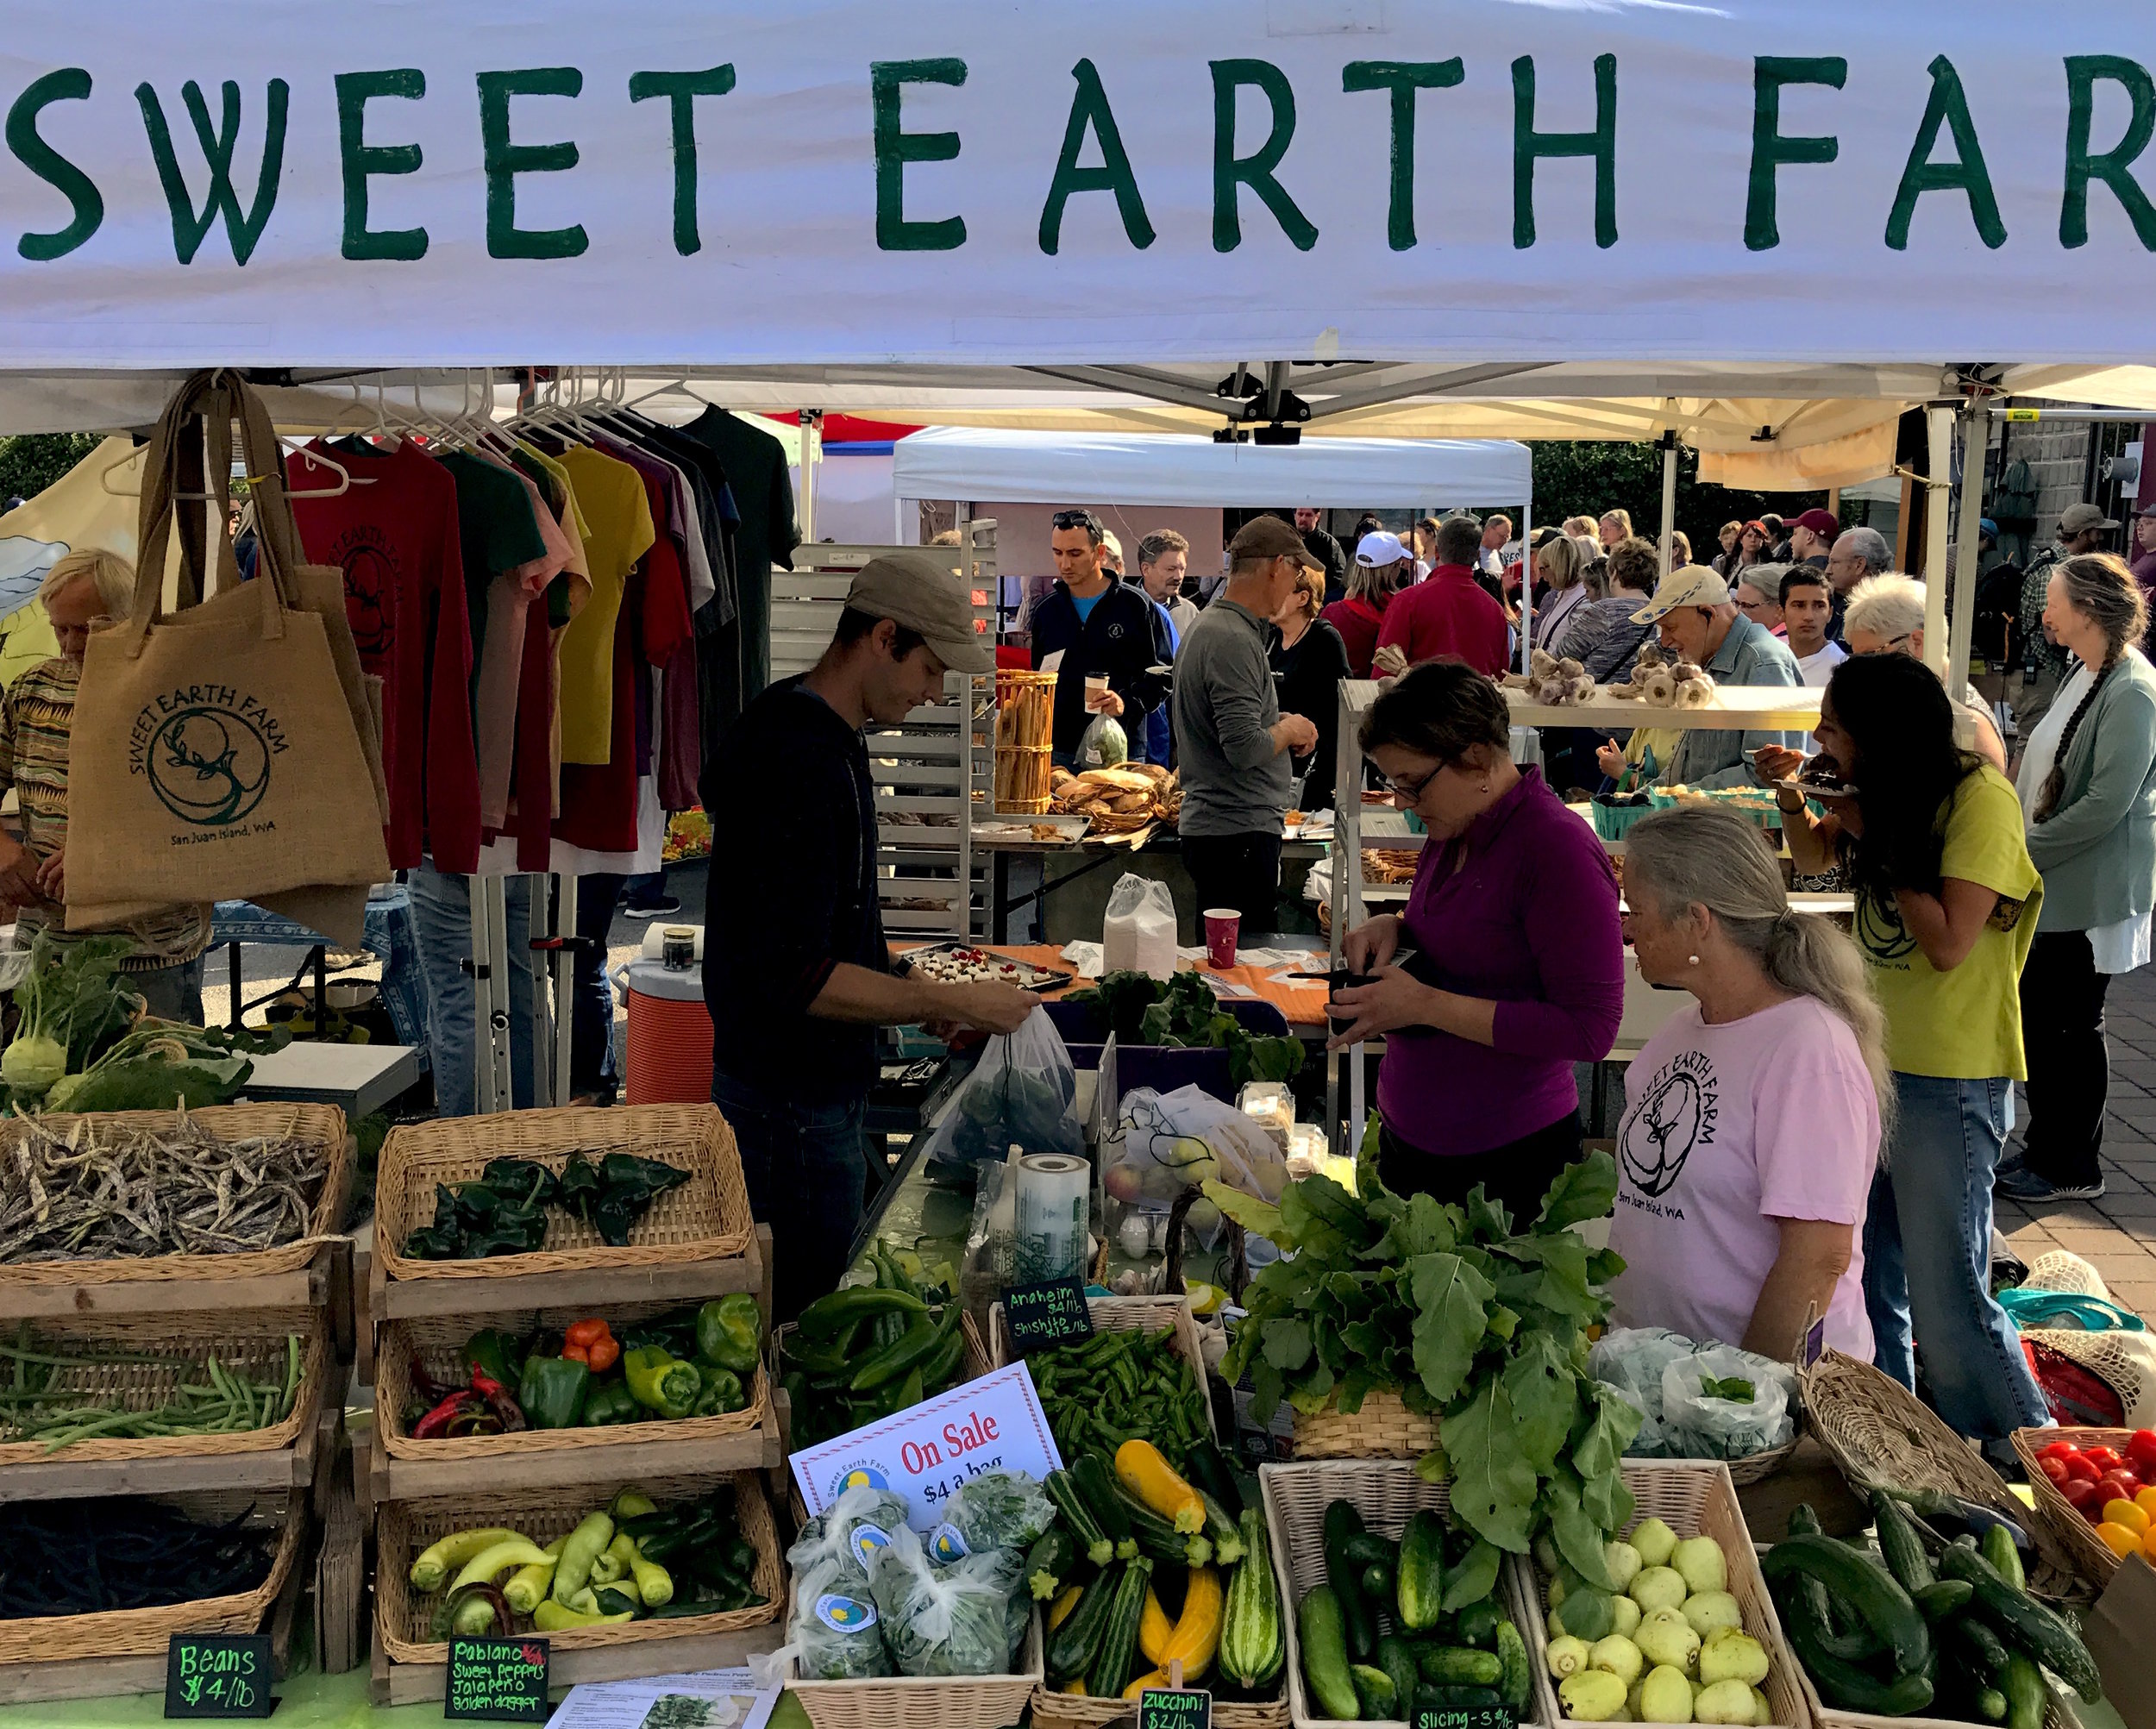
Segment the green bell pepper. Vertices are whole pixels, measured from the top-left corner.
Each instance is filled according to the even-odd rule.
[[[692,1416],[701,1389],[701,1378],[692,1363],[673,1357],[662,1346],[637,1347],[624,1353],[622,1363],[627,1386],[638,1404],[665,1419],[674,1420]]]
[[[715,1364],[697,1364],[703,1383],[693,1414],[702,1418],[744,1409],[747,1401],[741,1378],[730,1369]]]
[[[696,1356],[742,1376],[752,1374],[760,1356],[761,1327],[760,1311],[753,1296],[739,1292],[703,1304],[696,1318]]]
[[[520,1385],[521,1375],[513,1365],[522,1359],[521,1342],[491,1327],[472,1335],[461,1350],[461,1363],[467,1372],[478,1369],[505,1388]]]
[[[585,1407],[590,1376],[588,1365],[571,1359],[536,1356],[526,1358],[518,1388],[518,1402],[530,1427],[536,1430],[565,1429],[578,1426]]]
[[[644,1411],[623,1380],[611,1380],[592,1388],[586,1399],[581,1420],[583,1426],[609,1426],[641,1420]]]

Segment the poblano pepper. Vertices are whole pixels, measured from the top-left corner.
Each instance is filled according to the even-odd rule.
[[[660,1346],[642,1346],[624,1353],[622,1362],[626,1383],[638,1403],[664,1419],[674,1421],[692,1415],[702,1388],[701,1378],[693,1364],[675,1358]]]
[[[703,1304],[696,1319],[696,1346],[698,1357],[743,1377],[753,1373],[759,1358],[761,1338],[761,1314],[754,1296],[737,1292]]]
[[[519,1384],[518,1401],[531,1428],[537,1430],[564,1429],[579,1425],[584,1410],[591,1373],[585,1363],[568,1359],[534,1356],[525,1360]]]
[[[641,1420],[644,1408],[639,1404],[624,1380],[606,1381],[591,1388],[585,1403],[581,1421],[584,1426],[609,1426]]]
[[[518,1365],[524,1356],[519,1344],[496,1329],[488,1328],[473,1335],[462,1348],[461,1359],[465,1370],[479,1369],[505,1388],[518,1385],[522,1377]]]

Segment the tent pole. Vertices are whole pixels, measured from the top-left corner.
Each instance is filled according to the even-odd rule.
[[[813,543],[816,539],[815,523],[816,472],[820,454],[820,410],[805,409],[799,411],[801,447],[800,465],[801,482],[797,512],[800,536],[804,542]]]
[[[1948,648],[1946,554],[1949,532],[1949,481],[1956,407],[1949,404],[1928,405],[1926,410],[1929,461],[1927,473],[1924,579],[1926,587],[1925,662],[1944,678]]]
[[[1988,441],[1988,417],[1975,401],[1965,402],[1960,413],[1962,468],[1946,689],[1958,698],[1968,682],[1980,539],[1978,529]]]
[[[1664,433],[1661,441],[1664,458],[1663,464],[1658,555],[1661,571],[1665,573],[1670,571],[1678,455],[1677,435],[1672,428]]]

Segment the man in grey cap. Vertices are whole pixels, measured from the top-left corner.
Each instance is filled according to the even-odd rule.
[[[1665,655],[1702,667],[1718,686],[1796,686],[1802,678],[1789,646],[1739,609],[1723,579],[1707,565],[1687,565],[1666,576],[1645,606],[1632,615],[1634,623],[1656,623]],[[1683,730],[1659,777],[1662,785],[1708,788],[1759,785],[1748,753],[1763,745],[1802,746],[1802,734],[1695,728]]]
[[[867,1097],[875,1076],[874,1026],[918,1023],[1009,1033],[1037,1005],[1031,995],[1002,983],[943,984],[894,973],[883,932],[876,873],[876,829],[865,726],[893,724],[942,694],[946,671],[989,672],[994,657],[952,569],[928,552],[905,550],[873,560],[856,575],[830,646],[808,673],[770,686],[738,717],[705,768],[701,798],[720,830],[710,859],[703,984],[713,1025],[712,1098],[734,1131],[755,1216],[774,1230],[777,1321],[837,1285],[862,1213],[866,1168],[862,1134]],[[754,837],[727,840],[726,816],[752,815]]]
[[[2120,525],[2095,504],[2084,502],[2069,505],[2059,517],[2055,543],[2036,556],[2023,579],[2020,606],[2020,623],[2022,645],[2022,678],[2020,693],[2012,698],[2018,735],[2025,741],[2032,733],[2035,721],[2048,710],[2067,673],[2067,655],[2046,631],[2042,620],[2048,597],[2048,583],[2056,566],[2067,557],[2104,550],[2105,536]]]

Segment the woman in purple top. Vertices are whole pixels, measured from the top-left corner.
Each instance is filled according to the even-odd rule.
[[[1336,995],[1334,1049],[1382,1033],[1388,1036],[1378,1084],[1381,1177],[1394,1191],[1462,1200],[1477,1182],[1520,1216],[1532,1216],[1557,1173],[1580,1156],[1575,1062],[1601,1061],[1614,1043],[1623,1006],[1622,944],[1617,885],[1598,839],[1545,786],[1538,769],[1520,770],[1509,755],[1509,713],[1501,690],[1465,665],[1444,661],[1414,667],[1378,698],[1363,724],[1361,746],[1429,830],[1405,914],[1377,916],[1346,935],[1346,962],[1376,981]],[[1420,956],[1403,967],[1391,962],[1408,949]]]

